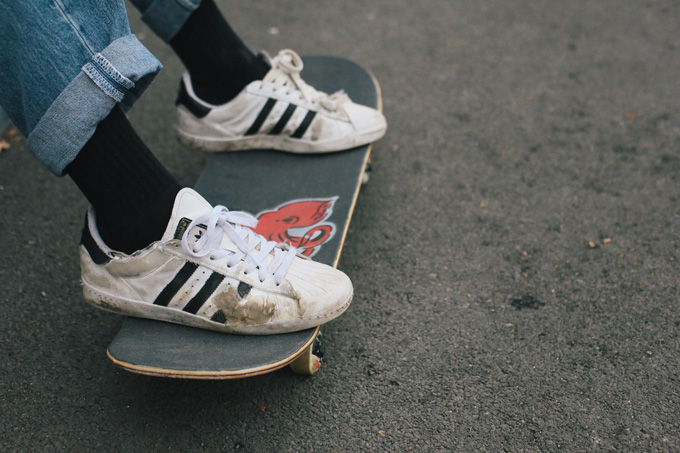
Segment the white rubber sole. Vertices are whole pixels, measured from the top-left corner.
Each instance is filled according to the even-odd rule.
[[[259,135],[235,138],[214,137],[191,134],[178,128],[178,139],[184,145],[194,149],[210,152],[235,151],[258,149],[273,149],[293,153],[310,154],[336,152],[353,148],[372,143],[383,137],[386,131],[382,129],[367,132],[349,139],[345,137],[339,139],[324,141],[308,141],[282,136]]]
[[[83,280],[83,292],[85,300],[95,307],[110,312],[123,315],[157,320],[225,333],[248,335],[269,335],[293,332],[312,328],[326,323],[339,316],[347,310],[353,298],[352,293],[341,305],[337,310],[320,317],[311,319],[296,318],[272,323],[243,326],[229,326],[177,309],[133,300],[110,294],[92,286]]]

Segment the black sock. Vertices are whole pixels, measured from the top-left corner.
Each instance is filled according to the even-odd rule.
[[[249,82],[262,79],[269,69],[268,64],[252,53],[231,28],[215,4],[212,0],[203,0],[199,7],[195,10],[169,44],[180,58],[191,75],[194,91],[198,97],[206,102],[217,105],[223,104],[234,98]]]
[[[66,171],[94,207],[99,233],[106,244],[111,248],[128,254],[141,249],[153,242],[161,239],[171,215],[176,194],[182,187],[168,172],[145,145],[136,133],[120,108],[116,106],[111,112],[97,127],[96,131],[77,156],[67,167]]]

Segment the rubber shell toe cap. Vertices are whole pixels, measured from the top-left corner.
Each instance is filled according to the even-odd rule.
[[[358,104],[350,103],[352,104],[345,105],[344,107],[357,134],[361,135],[362,134],[375,133],[380,131],[384,134],[387,128],[387,123],[383,114],[378,110]]]
[[[302,317],[309,319],[320,319],[319,325],[341,315],[350,304],[353,294],[353,287],[350,278],[342,272],[332,267],[309,260],[296,260],[292,265],[286,276],[291,288],[297,294]]]

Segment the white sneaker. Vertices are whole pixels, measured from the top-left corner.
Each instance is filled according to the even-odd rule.
[[[222,332],[246,334],[275,334],[311,328],[325,323],[340,315],[348,308],[353,296],[352,284],[344,273],[297,254],[294,248],[272,242],[252,231],[258,221],[248,213],[228,211],[224,206],[212,207],[193,189],[183,189],[177,195],[169,224],[161,240],[131,255],[126,255],[110,249],[103,242],[98,232],[94,212],[90,210],[80,249],[83,287],[85,300],[99,308],[126,315],[154,319]]]
[[[187,146],[207,151],[229,151],[264,148],[299,153],[314,153],[344,150],[373,142],[384,136],[387,126],[385,118],[378,110],[353,103],[343,91],[330,95],[316,90],[301,79],[300,75],[303,65],[301,58],[292,50],[284,50],[271,60],[271,69],[261,81],[252,82],[235,98],[226,104],[218,106],[209,104],[199,99],[194,92],[189,74],[184,74],[177,103],[179,116],[178,131],[180,141]]]

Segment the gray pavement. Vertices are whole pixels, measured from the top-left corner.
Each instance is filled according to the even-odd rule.
[[[250,47],[275,52],[288,46],[303,54],[343,55],[372,69],[381,83],[390,131],[374,148],[373,178],[360,195],[341,265],[355,282],[356,298],[348,313],[326,327],[327,363],[315,378],[298,377],[287,370],[242,381],[201,382],[147,378],[119,371],[106,360],[105,349],[120,326],[122,318],[89,308],[80,295],[77,246],[86,204],[72,182],[50,176],[16,141],[0,155],[0,274],[3,314],[0,318],[0,451],[513,451],[680,451],[680,330],[679,297],[680,71],[680,4],[672,0],[472,1],[459,0],[306,2],[282,1],[242,2],[231,0],[218,3]],[[142,136],[183,184],[193,185],[205,162],[205,155],[182,148],[172,135],[174,93],[182,70],[178,60],[131,12],[133,29],[167,67],[130,116]]]

